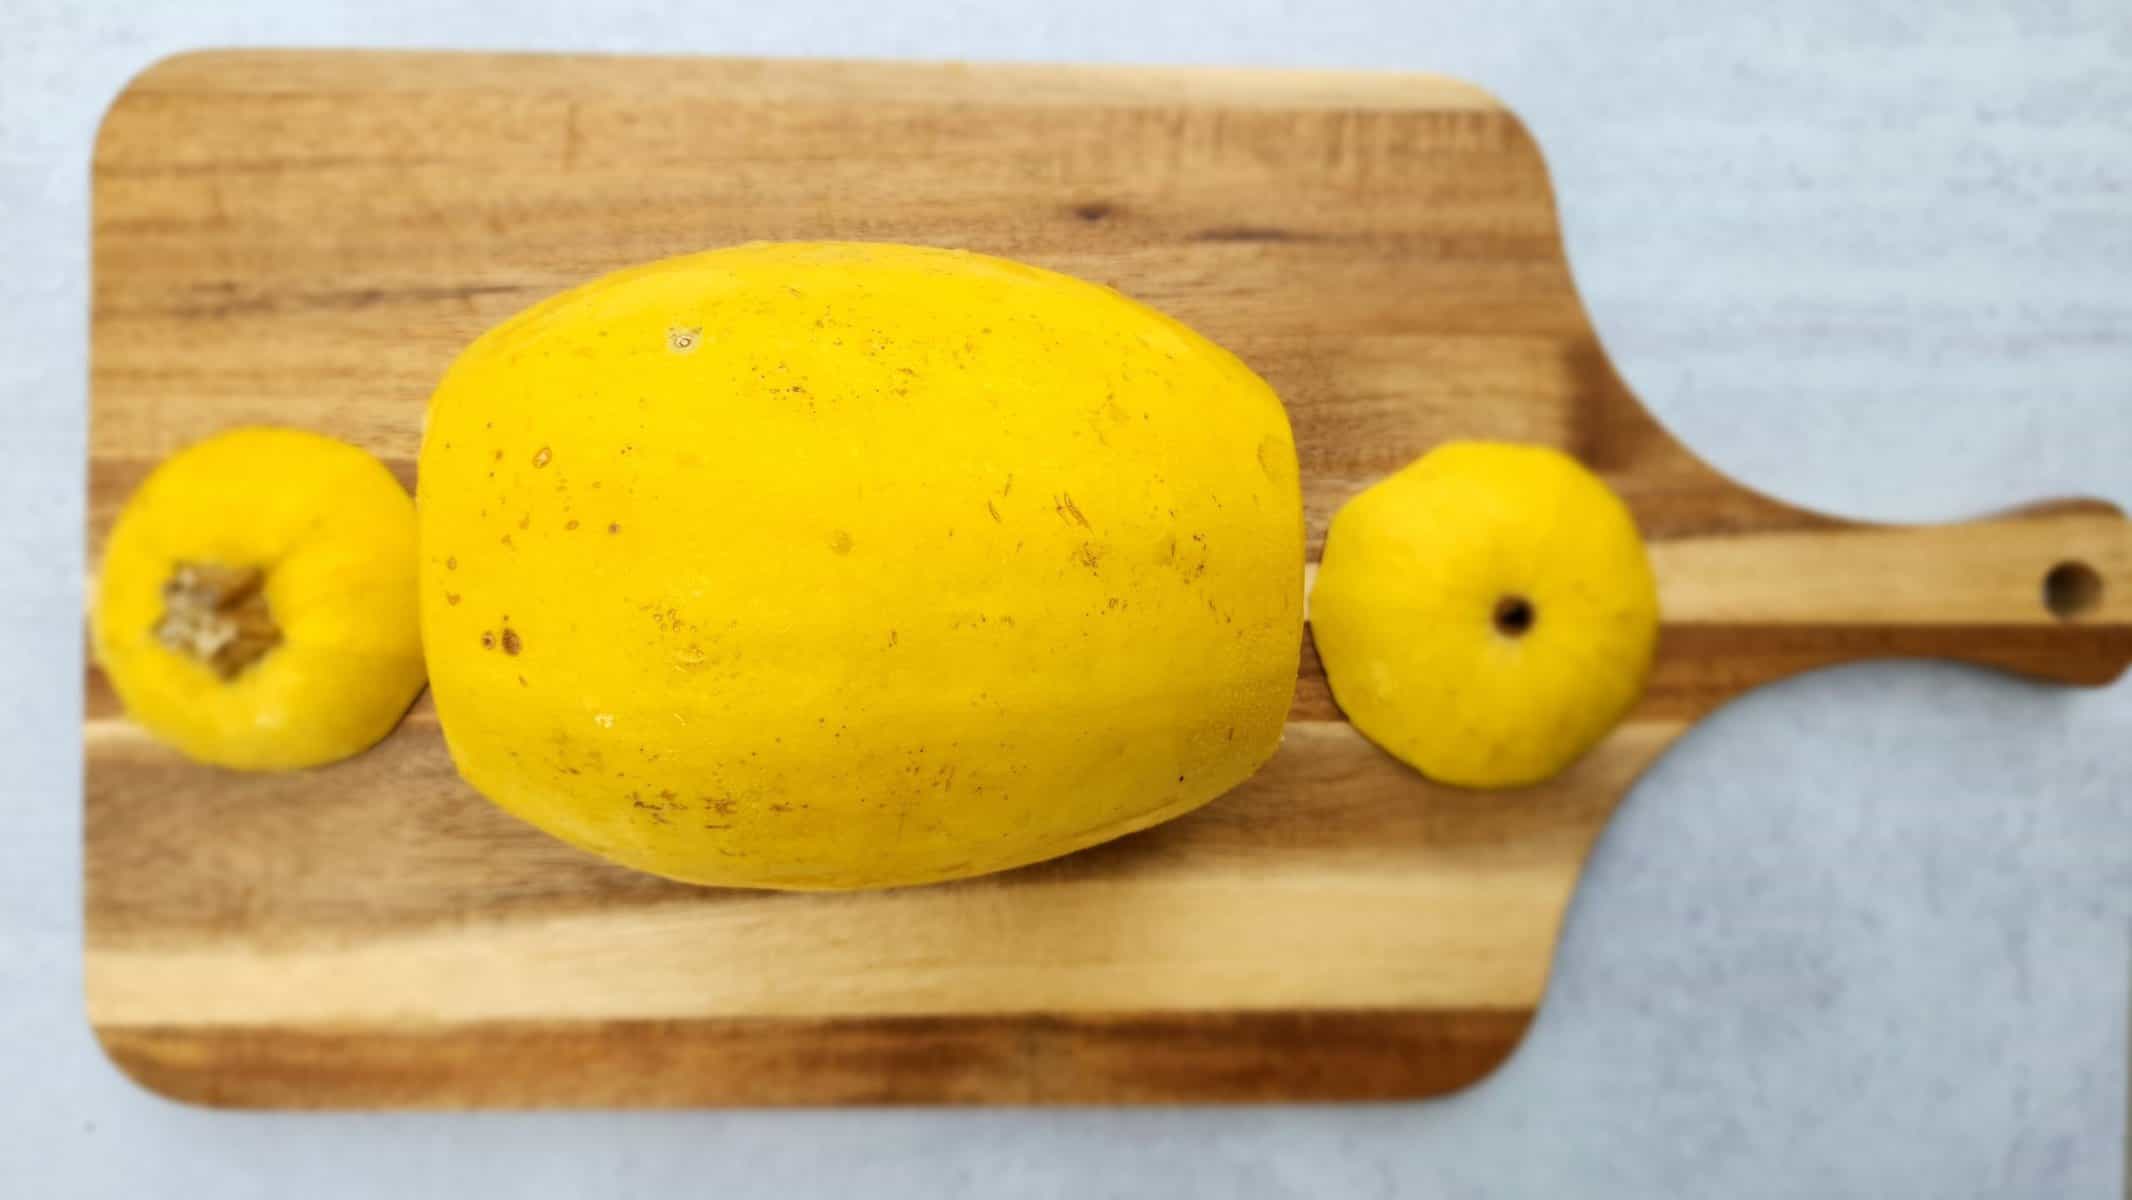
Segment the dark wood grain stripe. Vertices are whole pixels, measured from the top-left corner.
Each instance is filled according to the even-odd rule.
[[[2132,659],[2132,626],[2115,624],[2086,625],[2076,621],[2053,624],[1897,624],[1817,625],[1766,623],[1674,624],[1662,629],[1659,659],[1638,716],[1664,714],[1690,720],[1752,687],[1819,668],[1853,661],[1883,659],[1920,659],[1962,662],[2066,684],[2100,686],[2118,678]]]
[[[171,1098],[212,1106],[257,1108],[509,1108],[712,1105],[1202,1103],[1389,1100],[1451,1090],[1483,1077],[1514,1050],[1534,1015],[1522,1010],[1191,1012],[1133,1015],[808,1020],[698,1020],[480,1024],[425,1030],[105,1026],[97,1032],[111,1060],[142,1086]]]

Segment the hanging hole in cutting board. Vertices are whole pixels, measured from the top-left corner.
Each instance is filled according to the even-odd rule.
[[[2098,606],[2102,598],[2103,582],[2098,572],[2086,562],[2071,560],[2054,565],[2043,579],[2043,600],[2050,612],[2060,619],[2070,620],[2091,612]]]

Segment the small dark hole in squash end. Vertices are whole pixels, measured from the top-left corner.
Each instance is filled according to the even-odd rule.
[[[1497,631],[1504,636],[1514,638],[1521,637],[1530,632],[1537,620],[1537,614],[1532,602],[1525,596],[1512,594],[1503,596],[1497,601],[1493,613],[1493,623]]]

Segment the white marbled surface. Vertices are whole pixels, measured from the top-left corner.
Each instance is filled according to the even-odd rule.
[[[10,1196],[781,1196],[2117,1196],[2125,1159],[2128,976],[2132,976],[2132,686],[2074,695],[1925,663],[1852,668],[1769,688],[1721,713],[1658,766],[1607,833],[1575,901],[1546,1008],[1521,1053],[1491,1081],[1455,1098],[1413,1105],[1172,1111],[885,1111],[491,1115],[228,1115],[179,1107],[139,1093],[100,1058],[80,1012],[78,735],[88,149],[99,113],[133,70],[173,49],[226,44],[505,48],[1380,67],[1451,72],[1486,84],[1521,109],[1550,153],[1579,277],[1615,359],[1658,414],[1722,467],[1779,495],[1858,516],[1952,518],[2047,494],[2086,492],[2132,503],[2132,6],[2124,1],[1671,3],[1086,0],[1048,10],[953,0],[327,2],[69,3],[5,0],[0,23],[0,681],[0,1090],[0,1192]]]

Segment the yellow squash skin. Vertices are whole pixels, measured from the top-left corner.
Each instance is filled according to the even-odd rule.
[[[421,610],[434,696],[455,764],[475,789],[549,833],[626,865],[691,883],[788,889],[839,889],[923,883],[1008,868],[1075,850],[1184,813],[1242,782],[1275,751],[1292,696],[1300,642],[1302,529],[1294,444],[1278,397],[1236,358],[1171,319],[1102,287],[997,258],[890,244],[752,244],[653,264],[604,278],[536,306],[476,341],[434,393],[420,462]]]
[[[236,769],[273,770],[316,766],[354,755],[390,732],[420,690],[424,679],[416,606],[416,525],[412,499],[384,465],[357,447],[294,429],[247,428],[228,432],[186,448],[159,466],[127,502],[106,543],[92,618],[93,650],[132,719],[195,760]],[[165,587],[185,568],[254,573],[276,640],[228,677],[158,636],[171,604]]]
[[[1486,788],[1534,785],[1566,768],[1615,726],[1639,698],[1654,655],[1659,615],[1656,581],[1631,513],[1605,483],[1567,455],[1548,447],[1462,442],[1443,445],[1349,501],[1331,522],[1309,605],[1312,634],[1336,700],[1357,729],[1389,752],[1440,782]]]

